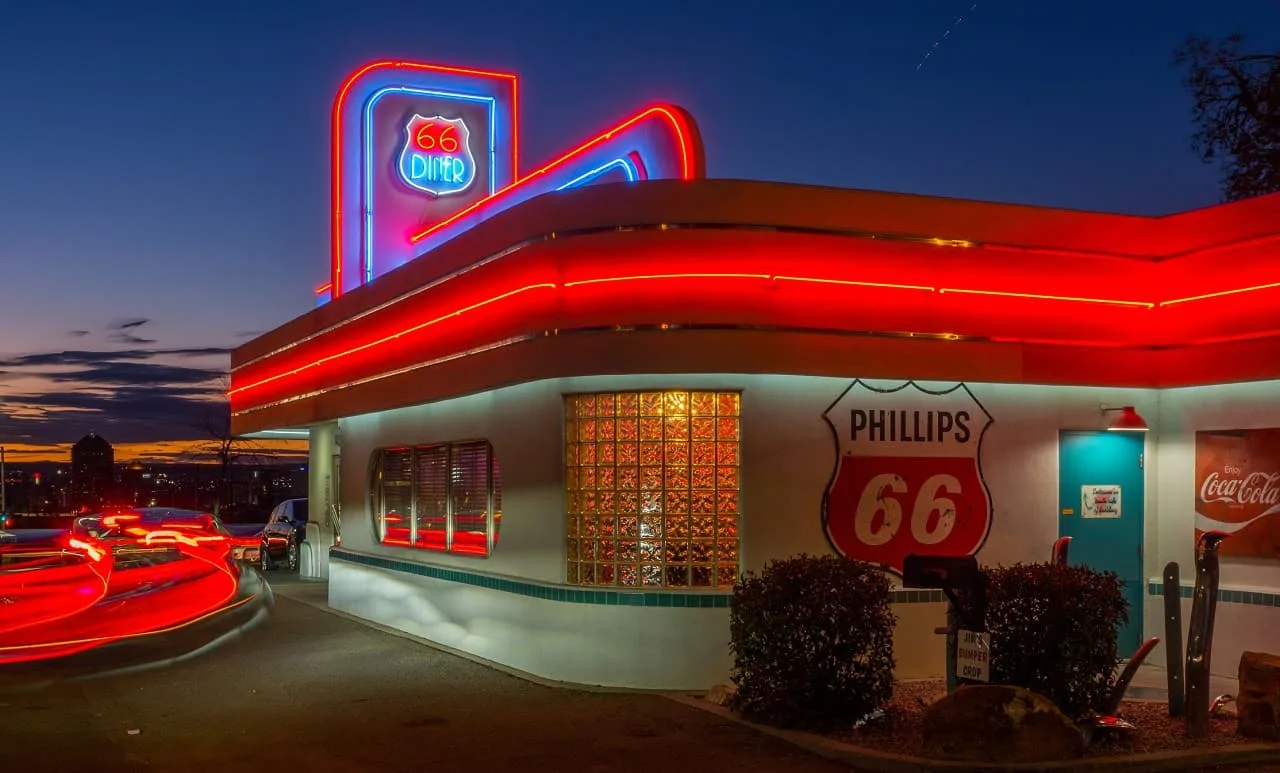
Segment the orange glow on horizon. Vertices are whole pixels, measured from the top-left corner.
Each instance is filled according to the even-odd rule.
[[[169,464],[204,463],[199,457],[200,448],[207,445],[212,441],[200,440],[174,440],[146,443],[112,443],[116,464]],[[4,443],[6,465],[13,469],[25,464],[42,463],[65,464],[69,470],[72,442],[50,444],[9,443]],[[307,440],[271,439],[245,441],[255,443],[267,462],[275,461],[282,462],[291,461],[291,457],[306,457],[309,448]]]

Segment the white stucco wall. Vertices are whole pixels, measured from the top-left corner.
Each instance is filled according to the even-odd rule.
[[[742,390],[742,567],[756,571],[772,558],[832,551],[821,526],[820,507],[836,453],[822,414],[851,379],[737,375],[663,375],[552,380],[342,421],[341,493],[344,549],[488,575],[559,585],[564,580],[563,394],[579,392],[672,388]],[[1156,579],[1167,560],[1181,561],[1184,581],[1192,581],[1193,430],[1210,428],[1280,426],[1280,383],[1167,391],[981,384],[968,386],[995,420],[984,440],[982,465],[993,504],[993,528],[978,557],[984,565],[1045,560],[1058,533],[1058,432],[1063,429],[1100,429],[1106,424],[1100,405],[1133,405],[1154,427],[1147,437],[1144,553],[1146,576]],[[343,609],[548,678],[589,683],[663,687],[703,686],[727,678],[727,615],[724,610],[675,610],[564,603],[453,583],[335,562],[331,571],[331,600]],[[489,438],[501,468],[504,514],[499,544],[490,558],[482,559],[376,545],[368,498],[369,462],[375,448],[391,445],[465,440]],[[944,622],[942,603],[895,604],[900,619],[895,645],[900,677],[936,676],[942,669],[942,643],[932,629]],[[1219,609],[1215,672],[1233,673],[1241,646],[1280,650],[1275,641],[1280,610],[1225,603]],[[1222,587],[1280,591],[1280,564],[1225,560]],[[664,647],[643,646],[627,619],[664,629]],[[1160,598],[1145,596],[1146,635],[1161,635]],[[594,650],[635,643],[630,661],[615,663]],[[396,611],[399,602],[414,605],[414,611]],[[925,387],[944,388],[952,384],[925,382]],[[670,676],[654,684],[656,672]]]
[[[1146,567],[1150,582],[1161,583],[1163,568],[1170,561],[1178,561],[1182,585],[1190,587],[1195,581],[1195,432],[1199,430],[1272,428],[1280,426],[1280,380],[1251,383],[1163,390],[1159,395],[1160,407],[1157,424],[1160,440],[1157,451],[1157,486],[1161,502],[1157,552],[1149,555]],[[1249,650],[1280,653],[1280,607],[1222,601],[1217,608],[1211,667],[1214,674],[1235,677],[1241,652]],[[1254,558],[1222,557],[1220,589],[1280,595],[1280,561]],[[1164,637],[1163,602],[1158,597],[1146,606],[1146,635]],[[1183,636],[1191,614],[1191,599],[1182,600]],[[1151,662],[1163,665],[1166,657],[1163,644],[1151,655]]]

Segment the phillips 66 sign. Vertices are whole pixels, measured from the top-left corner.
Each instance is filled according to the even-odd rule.
[[[930,391],[911,381],[888,389],[875,388],[859,380],[852,383],[823,414],[833,432],[838,456],[823,501],[823,524],[829,540],[839,554],[876,564],[901,575],[904,558],[911,553],[956,556],[972,555],[982,546],[991,527],[992,502],[981,472],[981,442],[992,418],[963,383],[941,391]]]

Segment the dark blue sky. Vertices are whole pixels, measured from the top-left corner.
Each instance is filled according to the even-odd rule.
[[[522,162],[527,169],[653,100],[673,101],[691,110],[703,129],[710,175],[913,192],[1100,210],[1164,213],[1216,202],[1218,173],[1189,152],[1190,110],[1171,52],[1186,35],[1245,31],[1259,48],[1280,48],[1280,3],[1276,0],[1069,0],[880,0],[650,0],[491,0],[487,2],[268,0],[46,2],[11,0],[0,7],[0,264],[1,357],[9,357],[8,393],[14,393],[20,355],[71,348],[95,351],[231,346],[311,308],[311,289],[326,278],[329,115],[334,91],[348,72],[369,60],[390,57],[508,70],[521,74]],[[149,321],[118,330],[131,317]]]

